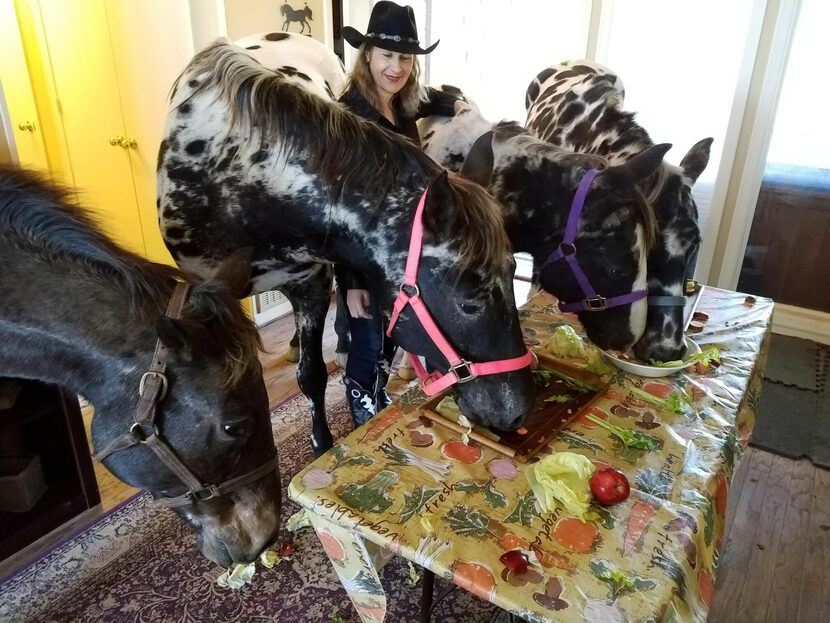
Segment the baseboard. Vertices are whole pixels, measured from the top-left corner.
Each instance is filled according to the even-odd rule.
[[[775,333],[812,340],[824,344],[830,344],[830,313],[782,304],[776,304],[774,309],[772,329]]]

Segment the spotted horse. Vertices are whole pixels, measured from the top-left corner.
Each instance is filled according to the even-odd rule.
[[[608,168],[600,157],[573,153],[534,137],[517,122],[492,123],[483,117],[474,102],[467,100],[471,108],[452,118],[432,116],[418,122],[424,150],[438,162],[484,185],[503,207],[508,235],[515,252],[527,252],[533,257],[535,277],[543,288],[559,297],[561,309],[577,313],[590,339],[602,348],[623,349],[635,344],[644,330],[646,315],[646,259],[654,229],[654,214],[633,183],[650,175],[659,165],[669,145],[657,145],[624,164]],[[459,97],[464,95],[454,87],[442,86]]]
[[[658,224],[656,242],[648,258],[648,315],[644,335],[634,346],[634,353],[641,360],[672,360],[682,357],[684,351],[683,320],[685,281],[692,278],[700,239],[697,206],[691,192],[692,187],[708,163],[713,138],[705,138],[694,145],[677,166],[664,162],[658,170],[639,184],[654,208]],[[649,135],[635,120],[635,113],[623,111],[624,88],[617,74],[608,68],[590,61],[572,61],[549,67],[538,74],[526,92],[527,117],[526,127],[537,136],[553,144],[575,151],[602,156],[613,165],[622,164],[654,145]]]
[[[390,324],[390,336],[408,351],[422,355],[439,373],[424,386],[432,392],[459,381],[460,407],[470,420],[509,431],[522,425],[536,393],[512,292],[513,261],[499,206],[476,184],[441,168],[414,145],[313,92],[309,69],[294,66],[293,73],[265,67],[241,48],[220,40],[194,56],[174,86],[160,151],[157,177],[161,232],[168,247],[181,268],[203,275],[211,274],[223,259],[239,249],[251,248],[253,274],[248,291],[282,290],[293,304],[302,347],[298,371],[299,386],[309,400],[312,417],[312,445],[317,453],[330,448],[333,442],[325,417],[324,396],[327,376],[322,354],[322,335],[331,292],[332,263],[340,263],[364,275]]]

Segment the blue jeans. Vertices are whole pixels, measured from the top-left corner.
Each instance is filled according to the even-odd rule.
[[[368,311],[372,318],[368,319],[352,317],[347,311],[348,324],[351,338],[348,359],[346,369],[346,375],[357,383],[368,392],[377,392],[384,388],[387,380],[390,366],[395,353],[395,345],[385,334],[385,327],[374,296],[371,296]]]

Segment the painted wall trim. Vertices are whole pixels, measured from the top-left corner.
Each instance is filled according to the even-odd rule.
[[[830,313],[782,304],[775,304],[772,329],[775,333],[807,339],[830,345]]]

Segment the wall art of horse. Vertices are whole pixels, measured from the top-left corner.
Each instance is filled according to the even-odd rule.
[[[483,184],[503,207],[506,228],[515,252],[528,252],[534,259],[534,271],[541,286],[576,311],[590,339],[601,348],[626,349],[640,338],[645,326],[646,312],[645,290],[647,253],[653,238],[654,222],[653,212],[633,183],[651,174],[659,165],[668,146],[656,146],[623,165],[608,167],[601,158],[566,151],[534,137],[517,122],[493,123],[483,118],[477,106],[469,100],[471,108],[452,118],[433,116],[419,121],[419,131],[425,151],[438,162]],[[561,250],[569,217],[578,219],[574,238],[568,242],[575,251],[570,261],[548,262],[553,251]],[[590,184],[579,214],[572,215],[572,206],[578,188],[589,171],[603,168]],[[569,264],[574,260],[583,272],[596,304],[583,303],[590,296]],[[443,90],[462,95],[456,87],[442,86]]]
[[[159,501],[173,507],[196,531],[202,554],[223,566],[253,561],[279,534],[280,485],[267,396],[257,353],[259,338],[256,328],[241,308],[237,297],[248,282],[250,269],[244,250],[221,265],[211,281],[189,283],[173,268],[151,263],[120,248],[103,235],[66,191],[20,168],[0,165],[0,375],[55,383],[85,396],[95,405],[91,431],[97,457],[119,480],[151,492]]]
[[[312,20],[312,11],[307,4],[301,9],[294,9],[286,3],[280,6],[280,12],[284,19],[282,30],[287,31],[291,23],[295,22],[300,24],[301,28],[299,32],[302,34],[307,26],[311,35],[311,26],[308,20]]]
[[[410,142],[350,113],[338,104],[314,95],[296,75],[264,67],[241,49],[221,40],[196,55],[175,84],[159,156],[158,180],[160,223],[165,242],[181,267],[209,276],[223,259],[239,248],[253,247],[251,292],[280,289],[292,302],[302,347],[297,377],[302,391],[309,397],[312,414],[312,446],[319,453],[333,444],[324,413],[325,366],[320,348],[325,317],[330,302],[332,263],[341,263],[364,274],[385,315],[390,316],[399,294],[419,295],[439,329],[464,362],[461,368],[451,364],[409,304],[404,307],[391,338],[410,352],[422,355],[440,372],[462,377],[460,407],[473,421],[512,430],[522,425],[535,397],[532,376],[527,365],[497,373],[471,374],[470,362],[524,361],[527,355],[512,294],[513,262],[499,207],[478,185],[446,172]],[[423,234],[416,286],[402,286],[417,212],[422,209]]]
[[[665,163],[652,175],[641,183],[641,188],[654,208],[658,224],[656,242],[648,258],[649,309],[645,332],[634,348],[635,355],[642,360],[673,360],[681,357],[684,350],[683,321],[685,280],[692,278],[700,239],[697,206],[691,192],[692,187],[708,163],[713,138],[706,138],[695,144],[683,158],[679,167]],[[549,67],[538,74],[526,92],[527,120],[526,125],[536,136],[554,144],[574,151],[602,156],[613,165],[620,165],[654,144],[648,134],[636,121],[634,113],[622,110],[625,89],[616,73],[600,64],[587,61],[572,61]]]

